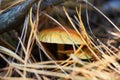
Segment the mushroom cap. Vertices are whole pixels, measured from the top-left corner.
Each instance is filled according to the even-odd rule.
[[[84,44],[84,43],[80,37],[75,30],[71,29],[72,28],[65,27],[68,32],[69,32],[70,36],[69,38],[69,36],[65,30],[60,27],[56,27],[54,28],[44,29],[41,31],[40,32],[38,36],[40,41],[42,42],[49,43],[65,44],[74,44],[72,43],[77,44]]]

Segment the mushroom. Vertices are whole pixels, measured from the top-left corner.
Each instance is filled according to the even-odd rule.
[[[41,42],[49,43],[64,44],[74,44],[72,43],[77,44],[84,44],[84,43],[81,39],[80,37],[75,30],[71,29],[72,28],[65,27],[68,32],[69,32],[70,36],[69,36],[65,30],[60,27],[54,27],[56,28],[45,29],[41,31],[40,30],[39,39]]]
[[[73,50],[69,50],[68,51],[64,51],[64,45],[67,45],[65,44],[70,45],[74,44],[81,45],[81,44],[84,45],[85,44],[82,40],[78,34],[75,30],[68,27],[65,27],[65,28],[68,32],[68,33],[61,27],[57,27],[53,28],[50,28],[44,29],[41,31],[40,32],[38,38],[39,36],[39,41],[40,41],[44,43],[53,43],[58,44],[58,53],[64,53],[64,52],[67,53],[69,52],[70,54],[70,51],[71,51],[72,54],[73,52]],[[62,57],[61,54],[60,55],[58,54],[61,58]]]

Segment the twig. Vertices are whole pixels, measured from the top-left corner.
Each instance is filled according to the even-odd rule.
[[[24,19],[30,8],[34,3],[38,1],[39,0],[27,0],[23,3],[13,7],[10,9],[9,9],[1,14],[0,15],[0,34],[1,34],[8,31],[19,27],[24,21]],[[62,3],[63,2],[67,0],[44,0],[42,1],[41,10],[42,10],[46,9],[49,5],[50,6]]]

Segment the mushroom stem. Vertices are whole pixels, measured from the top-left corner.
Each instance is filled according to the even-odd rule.
[[[58,50],[57,48],[58,52],[57,50],[58,54],[58,58],[60,59],[64,59],[64,54],[59,53],[59,49],[60,51],[64,51],[64,49],[65,45],[63,44],[58,44],[57,46]]]

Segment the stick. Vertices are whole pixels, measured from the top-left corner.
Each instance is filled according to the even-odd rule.
[[[28,12],[30,8],[34,3],[38,1],[39,0],[27,0],[23,3],[13,7],[10,9],[9,9],[1,14],[0,15],[0,34],[1,34],[8,31],[19,27],[24,21],[25,17]],[[41,6],[41,10],[43,10],[47,8],[49,6],[59,4],[67,0],[43,0]]]

